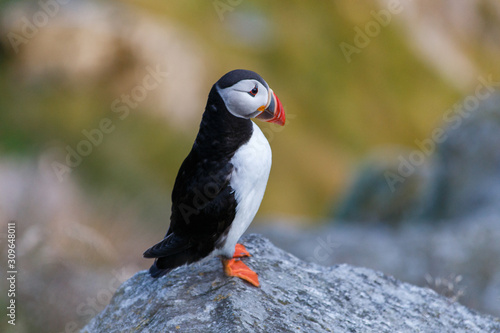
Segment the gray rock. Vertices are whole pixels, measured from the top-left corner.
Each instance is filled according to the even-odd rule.
[[[457,103],[457,111],[450,113],[446,110],[447,120],[437,126],[431,133],[442,133],[438,136],[429,135],[429,137],[416,139],[414,149],[387,149],[377,152],[370,156],[355,175],[351,186],[335,206],[331,215],[334,221],[345,221],[368,224],[378,222],[395,226],[408,221],[429,222],[450,221],[480,212],[500,214],[500,93],[496,93],[479,102],[475,108],[467,108],[468,97],[461,103]]]
[[[423,204],[424,193],[430,185],[430,177],[434,162],[429,160],[415,168],[409,164],[410,157],[413,152],[407,149],[395,148],[385,148],[377,151],[366,158],[353,177],[353,182],[335,206],[331,214],[333,221],[354,223],[373,224],[381,223],[396,226],[407,220],[421,214],[420,210]],[[409,173],[405,178],[398,176],[401,170]],[[407,171],[400,166],[404,163],[404,168],[414,168]]]
[[[217,258],[205,260],[195,265],[180,267],[161,279],[153,280],[145,270],[138,273],[119,288],[108,306],[84,328],[82,332],[401,332],[500,332],[500,321],[486,315],[481,315],[457,303],[453,303],[429,289],[421,288],[404,283],[373,270],[342,265],[326,267],[304,262],[272,245],[269,241],[257,235],[248,235],[242,241],[254,256],[244,259],[250,267],[259,273],[261,288],[255,288],[237,278],[225,277]]]
[[[443,114],[443,122],[431,131],[429,137],[415,140],[416,149],[380,152],[369,158],[357,174],[351,187],[336,207],[330,223],[335,225],[308,232],[299,230],[288,232],[289,238],[283,237],[283,230],[257,230],[266,235],[279,246],[302,258],[325,265],[341,262],[377,269],[410,283],[430,286],[441,293],[456,298],[468,306],[500,317],[500,182],[500,94],[489,87],[490,97],[478,98],[470,95]],[[327,253],[319,252],[325,245]]]
[[[395,229],[387,226],[348,224],[333,225],[328,223],[314,230],[293,227],[288,223],[275,223],[269,222],[253,227],[250,231],[261,233],[279,247],[304,260],[326,266],[342,263],[378,270],[402,280],[416,285],[429,287],[471,308],[500,317],[500,241],[500,224],[497,214],[486,215],[482,213],[476,216],[470,216],[461,220],[457,219],[450,223],[433,224],[429,223],[416,224],[406,223]]]
[[[436,167],[433,171],[431,185],[425,197],[425,202],[421,216],[422,220],[437,219],[452,219],[459,218],[482,211],[495,211],[500,216],[500,94],[497,93],[479,104],[477,108],[471,109],[467,112],[454,114],[454,121],[446,126],[445,138],[444,142],[438,144],[434,156]]]

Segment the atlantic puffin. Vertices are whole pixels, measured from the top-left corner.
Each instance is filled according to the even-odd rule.
[[[225,275],[238,277],[257,287],[259,286],[258,275],[239,259],[250,255],[243,245],[237,243],[252,221],[258,210],[264,195],[270,171],[272,155],[270,145],[261,130],[250,118],[255,118],[283,126],[285,122],[285,112],[280,100],[262,77],[251,70],[236,69],[223,75],[211,88],[197,136],[190,152],[182,164],[175,181],[172,193],[172,204],[169,228],[164,239],[144,252],[144,258],[156,258],[148,273],[154,278],[158,278],[179,266],[195,262],[209,256],[220,256]]]

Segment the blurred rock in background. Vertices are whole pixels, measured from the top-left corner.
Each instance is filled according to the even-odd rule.
[[[377,152],[374,157],[363,164],[345,196],[333,210],[333,220],[352,221],[365,223],[376,222],[394,225],[413,220],[421,220],[434,223],[443,220],[461,219],[468,215],[476,215],[480,213],[500,215],[500,138],[500,93],[492,94],[482,101],[468,97],[447,115],[448,121],[433,130],[438,136],[417,140],[418,149],[398,152]],[[475,107],[467,107],[468,103]],[[500,81],[495,84],[500,87]]]
[[[446,140],[437,146],[436,154],[432,157],[436,162],[429,188],[426,194],[426,203],[421,218],[426,219],[446,219],[450,220],[480,213],[489,214],[493,213],[499,216],[500,222],[500,93],[497,93],[474,107],[467,107],[476,105],[474,99],[467,97],[462,104],[461,111],[455,113],[453,121],[445,132]],[[495,90],[499,91],[500,79],[496,84]]]
[[[94,85],[105,82],[110,95],[120,96],[124,92],[130,92],[144,75],[148,67],[168,74],[158,88],[147,92],[149,96],[145,101],[150,106],[150,110],[166,117],[177,126],[185,126],[191,121],[197,121],[200,109],[204,108],[204,99],[207,94],[202,84],[206,75],[203,50],[198,46],[197,38],[167,20],[156,19],[133,7],[118,3],[108,4],[97,2],[76,0],[60,6],[57,1],[50,2],[51,12],[42,7],[24,2],[18,2],[4,9],[2,17],[2,28],[7,38],[5,49],[14,50],[16,60],[11,68],[17,78],[27,84],[43,83],[49,81],[54,81],[64,85],[70,84],[76,88],[82,85]],[[36,18],[45,12],[49,19],[38,27]],[[184,92],[189,86],[189,93]]]
[[[42,324],[46,331],[56,332],[66,325],[70,327],[80,327],[102,309],[109,301],[116,288],[138,269],[141,258],[127,243],[132,239],[137,243],[141,243],[141,237],[134,236],[131,215],[117,213],[114,219],[101,220],[71,178],[59,183],[51,170],[49,156],[43,156],[37,161],[22,159],[12,159],[0,161],[0,216],[2,230],[6,230],[6,222],[14,221],[16,225],[16,259],[18,275],[16,293],[18,324],[15,328],[24,331],[32,331]],[[1,246],[0,253],[3,259],[7,257],[7,247]],[[6,295],[5,286],[2,282],[0,291]],[[133,213],[133,209],[129,209],[129,213]]]
[[[411,160],[413,152],[407,149],[399,148],[388,149],[375,151],[371,156],[364,161],[354,177],[353,182],[344,195],[332,210],[332,219],[336,222],[357,222],[365,224],[373,224],[382,223],[395,226],[416,216],[422,208],[424,193],[430,185],[430,172],[433,168],[433,162],[426,157],[419,158],[418,166],[412,165]]]
[[[481,66],[476,59],[478,49],[487,48],[490,52],[500,54],[500,33],[497,27],[500,20],[500,2],[493,0],[476,0],[459,2],[451,0],[445,0],[430,2],[417,2],[409,0],[400,1],[406,9],[401,11],[404,30],[408,37],[408,43],[419,57],[435,69],[451,84],[468,94],[471,84],[475,83]],[[386,6],[390,6],[390,0],[379,0]]]

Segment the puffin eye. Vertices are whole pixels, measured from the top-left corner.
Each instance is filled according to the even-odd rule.
[[[248,92],[250,95],[254,97],[258,92],[258,88],[256,85],[252,90]]]

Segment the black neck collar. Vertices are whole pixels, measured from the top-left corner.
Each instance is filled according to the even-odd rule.
[[[231,114],[227,109],[224,102],[220,96],[215,84],[210,91],[206,107],[200,125],[200,129],[194,144],[193,149],[197,149],[200,154],[211,158],[224,157],[231,158],[239,147],[248,142],[253,132],[253,125],[251,120],[237,117]]]

